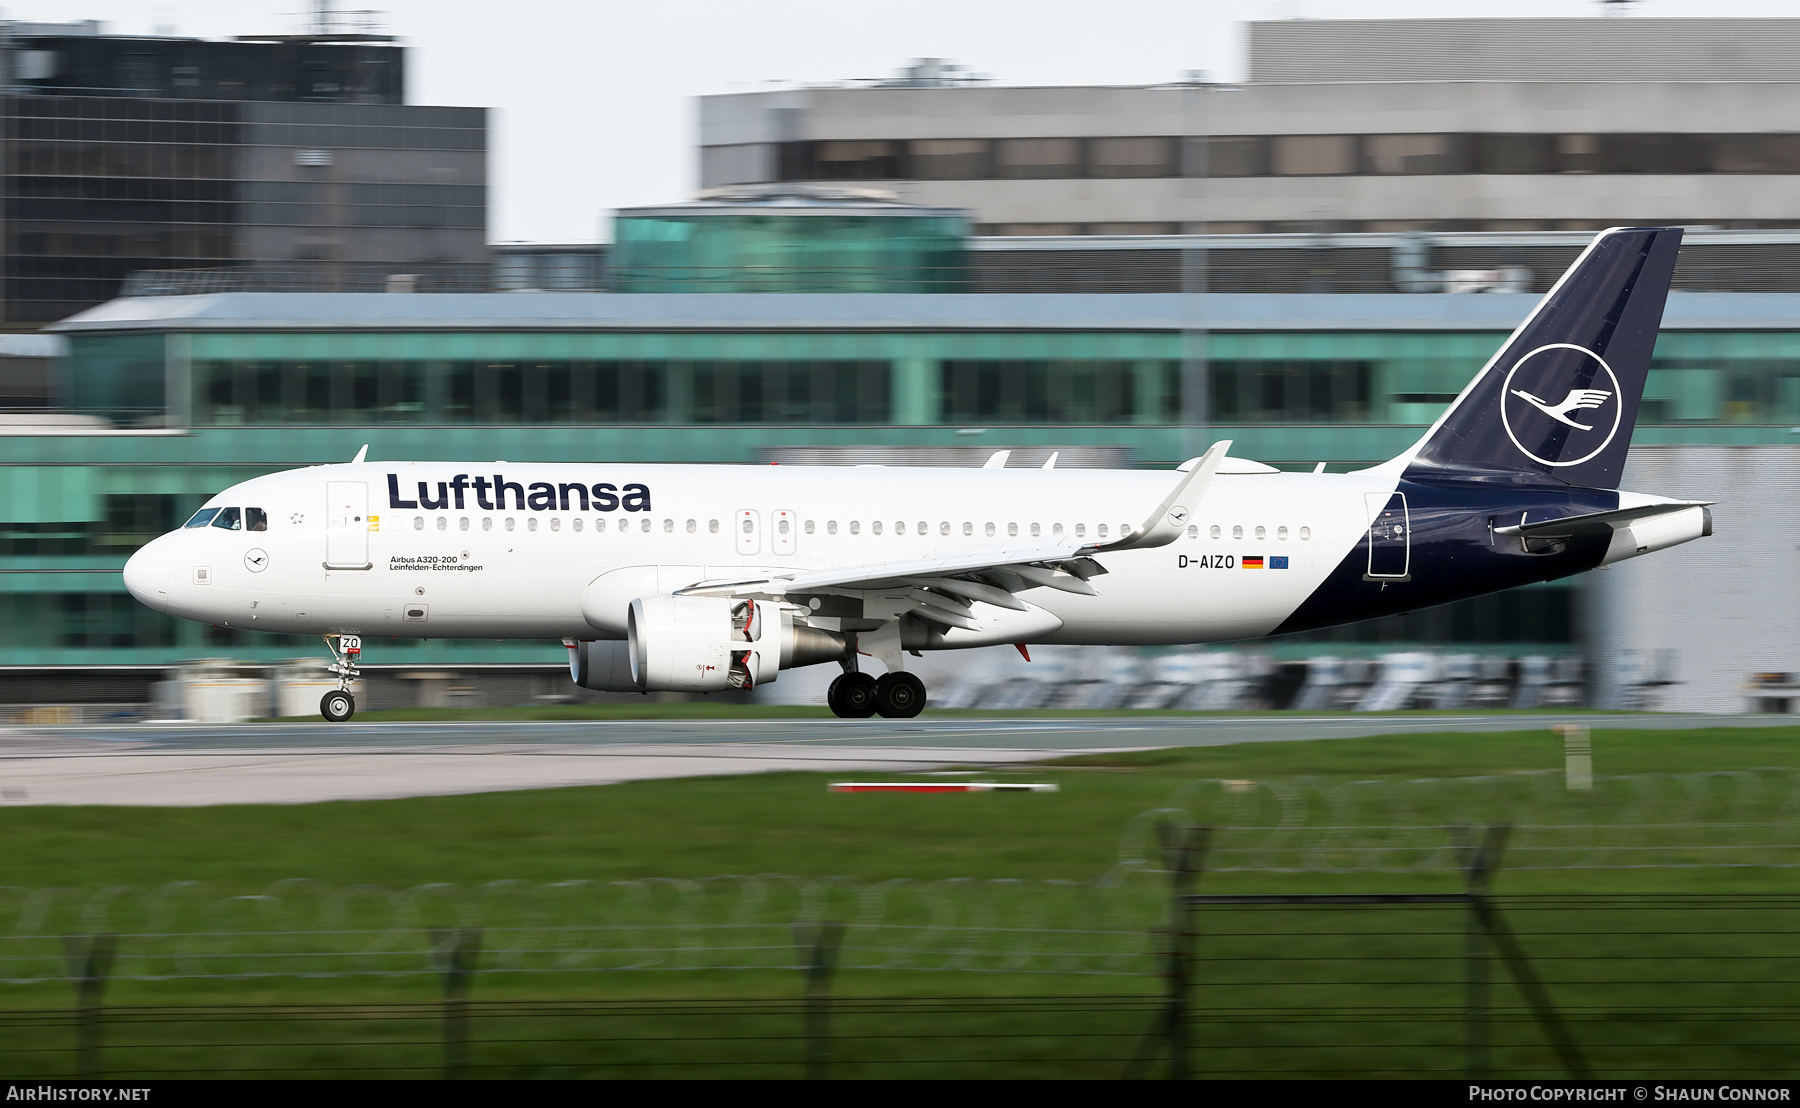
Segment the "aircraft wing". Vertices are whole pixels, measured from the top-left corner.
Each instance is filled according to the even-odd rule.
[[[1093,556],[1119,551],[1165,546],[1184,533],[1192,513],[1231,445],[1228,440],[1214,444],[1154,510],[1143,525],[1115,541],[1103,543],[1043,543],[1033,540],[1003,543],[940,556],[773,574],[746,579],[704,581],[678,591],[678,595],[705,595],[778,599],[799,595],[904,590],[914,612],[953,626],[974,627],[970,604],[979,601],[1019,611],[1028,610],[1015,594],[1041,586],[1081,595],[1098,595],[1088,580],[1108,572]]]
[[[1538,521],[1525,521],[1518,524],[1494,527],[1494,534],[1526,538],[1549,539],[1608,533],[1638,520],[1708,506],[1715,502],[1694,502],[1675,501],[1649,504],[1609,511],[1582,514]]]

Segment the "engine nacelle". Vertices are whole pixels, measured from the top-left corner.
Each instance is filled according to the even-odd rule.
[[[712,692],[735,688],[747,690],[777,679],[781,660],[781,617],[777,608],[750,600],[658,595],[639,597],[631,603],[628,619],[628,654],[631,676],[637,687],[649,691]]]
[[[780,670],[840,659],[846,650],[845,636],[795,621],[793,612],[749,601],[692,597],[652,596],[639,598],[628,605],[627,640],[578,641],[569,645],[571,680],[580,687],[606,692],[695,691],[753,687],[776,679]]]
[[[569,646],[571,679],[577,686],[602,692],[642,692],[631,671],[629,642],[620,640],[600,640],[596,641],[579,641]]]

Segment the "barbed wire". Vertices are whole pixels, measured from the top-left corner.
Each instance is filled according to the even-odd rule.
[[[1171,819],[1215,828],[1204,868],[1212,873],[1453,873],[1460,868],[1472,826],[1510,822],[1507,870],[1800,866],[1800,770],[1766,769],[1698,774],[1597,776],[1589,790],[1570,790],[1559,773],[1527,773],[1404,781],[1202,779],[1181,786],[1168,806],[1141,813],[1123,831],[1116,864],[1094,881],[975,879],[865,881],[772,874],[531,884],[507,879],[470,887],[432,882],[406,889],[289,879],[254,894],[222,894],[190,881],[149,888],[0,888],[0,983],[61,980],[71,974],[66,936],[117,935],[114,979],[402,976],[440,973],[457,931],[482,931],[482,973],[597,973],[630,971],[791,970],[805,961],[803,934],[822,920],[846,924],[839,965],[856,970],[1139,976],[1154,971],[1158,930],[1166,919],[1168,890],[1153,836],[1156,823]]]
[[[1206,865],[1207,871],[1289,873],[1426,872],[1458,869],[1468,827],[1500,822],[1511,823],[1506,870],[1743,867],[1800,868],[1800,772],[1786,767],[1700,773],[1596,776],[1589,789],[1570,789],[1562,772],[1540,771],[1457,778],[1346,782],[1307,777],[1255,781],[1212,778],[1193,781],[1178,789],[1167,807],[1145,811],[1127,826],[1117,862],[1120,872],[1157,867],[1152,828],[1159,819],[1174,818],[1214,828]]]
[[[1061,881],[971,880],[861,882],[774,875],[540,884],[501,880],[470,888],[432,883],[398,891],[371,885],[335,887],[301,879],[278,882],[259,894],[218,896],[189,881],[147,890],[113,887],[96,890],[0,888],[0,981],[22,984],[67,976],[64,935],[117,935],[114,979],[394,976],[440,973],[443,949],[458,930],[482,929],[482,973],[732,970],[792,970],[804,959],[800,935],[824,918],[848,923],[839,964],[850,969],[1136,976],[1147,971],[1153,954],[1146,935],[1165,908],[1165,893],[1151,874],[1143,880],[1107,885]]]

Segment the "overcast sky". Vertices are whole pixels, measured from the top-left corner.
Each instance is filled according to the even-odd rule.
[[[839,0],[637,0],[339,0],[340,10],[380,4],[382,28],[408,45],[409,102],[490,107],[490,236],[494,241],[589,242],[610,238],[607,221],[612,208],[687,198],[696,186],[693,97],[714,93],[887,76],[914,57],[945,57],[1007,84],[1150,84],[1174,80],[1195,68],[1228,80],[1244,75],[1243,23],[1257,19],[1467,16],[1592,16],[1602,12],[1600,0],[1242,0],[907,0],[903,3],[855,4]],[[311,0],[17,0],[0,9],[8,19],[53,21],[101,19],[111,32],[224,38],[247,34],[290,33],[305,25]],[[1668,16],[1789,16],[1797,14],[1792,0],[1639,0],[1625,18]]]

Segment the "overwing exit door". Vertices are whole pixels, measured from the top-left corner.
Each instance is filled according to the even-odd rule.
[[[753,510],[738,510],[736,514],[734,525],[737,552],[741,555],[753,555],[759,553],[761,549],[760,522],[760,513]]]
[[[354,481],[331,481],[328,485],[326,568],[344,570],[365,570],[371,568],[369,553],[368,491],[366,483]]]
[[[1407,580],[1410,567],[1410,527],[1405,494],[1397,492],[1391,494],[1373,493],[1364,494],[1369,517],[1369,557],[1366,578],[1372,580]]]

